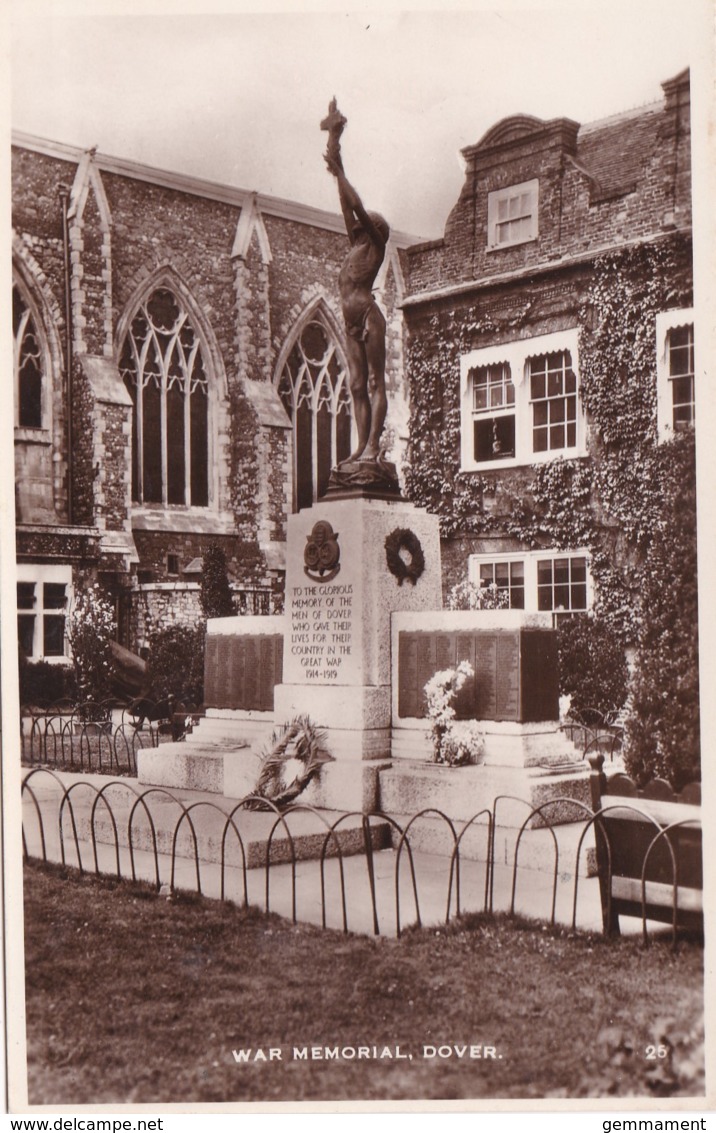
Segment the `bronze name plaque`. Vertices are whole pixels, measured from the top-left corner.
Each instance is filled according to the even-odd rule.
[[[283,665],[283,636],[279,634],[255,635],[211,635],[206,638],[205,661],[205,704],[207,708],[239,709],[271,712],[274,706],[274,686],[282,681]]]
[[[404,631],[399,634],[398,712],[400,717],[424,718],[426,714],[424,684],[438,671],[455,667],[462,660],[470,661],[475,675],[466,681],[455,701],[456,719],[487,719],[499,721],[533,722],[557,719],[559,705],[556,636],[551,629],[449,631]]]

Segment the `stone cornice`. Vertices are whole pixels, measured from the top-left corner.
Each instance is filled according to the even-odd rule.
[[[666,232],[659,232],[617,244],[607,244],[576,255],[563,257],[520,269],[445,286],[434,290],[421,292],[406,296],[400,304],[401,308],[410,308],[437,302],[473,292],[482,291],[531,278],[550,274],[588,264],[603,255],[614,253],[626,248],[651,243],[658,243],[671,238],[675,235],[691,236],[692,227],[673,228]]]

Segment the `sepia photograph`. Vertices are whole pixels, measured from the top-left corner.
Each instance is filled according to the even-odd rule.
[[[219,1112],[396,1106],[709,1111],[706,988],[710,858],[702,843],[702,801],[711,798],[713,595],[713,369],[714,13],[710,0],[411,8],[278,10],[226,3],[16,0],[9,5],[8,205],[6,355],[1,529],[3,830],[9,1113],[218,1107]]]

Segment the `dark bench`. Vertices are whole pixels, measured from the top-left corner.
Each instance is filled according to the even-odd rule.
[[[669,923],[674,929],[703,931],[703,876],[700,784],[691,784],[677,795],[665,780],[656,779],[641,791],[629,776],[619,772],[608,779],[603,772],[604,755],[590,755],[592,807],[598,816],[594,823],[604,931],[618,934],[620,915],[642,918],[645,934],[647,920]]]

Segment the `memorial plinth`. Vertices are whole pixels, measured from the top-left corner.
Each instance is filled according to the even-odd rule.
[[[240,797],[253,791],[259,770],[253,755],[264,746],[274,727],[274,687],[281,678],[283,662],[284,617],[273,616],[235,616],[208,620],[205,647],[204,683],[204,716],[184,741],[138,752],[138,777],[141,785],[210,791]]]
[[[549,615],[512,610],[478,611],[427,611],[420,614],[396,613],[392,621],[393,683],[392,746],[393,767],[381,775],[380,809],[407,815],[428,806],[438,806],[453,818],[469,820],[482,805],[490,807],[497,796],[515,796],[525,803],[501,803],[497,825],[520,825],[527,815],[525,805],[538,806],[552,798],[572,798],[588,804],[588,775],[586,764],[560,729],[557,642]],[[470,661],[474,674],[464,684],[455,701],[456,719],[477,719],[484,736],[484,753],[479,767],[450,768],[430,766],[432,748],[423,689],[427,680],[438,670],[453,668],[462,660]],[[568,819],[574,819],[573,807],[564,807]]]
[[[391,615],[396,611],[419,611],[441,607],[441,576],[438,519],[406,502],[360,497],[322,501],[290,518],[288,527],[283,682],[274,689],[275,718],[280,723],[305,714],[327,731],[329,749],[339,765],[328,765],[321,774],[322,805],[341,806],[342,790],[332,790],[338,780],[345,784],[359,774],[361,762],[390,759],[391,717]],[[386,540],[400,545],[400,564],[390,563]],[[350,805],[367,791],[350,787]],[[312,801],[320,801],[316,789],[309,788]]]

